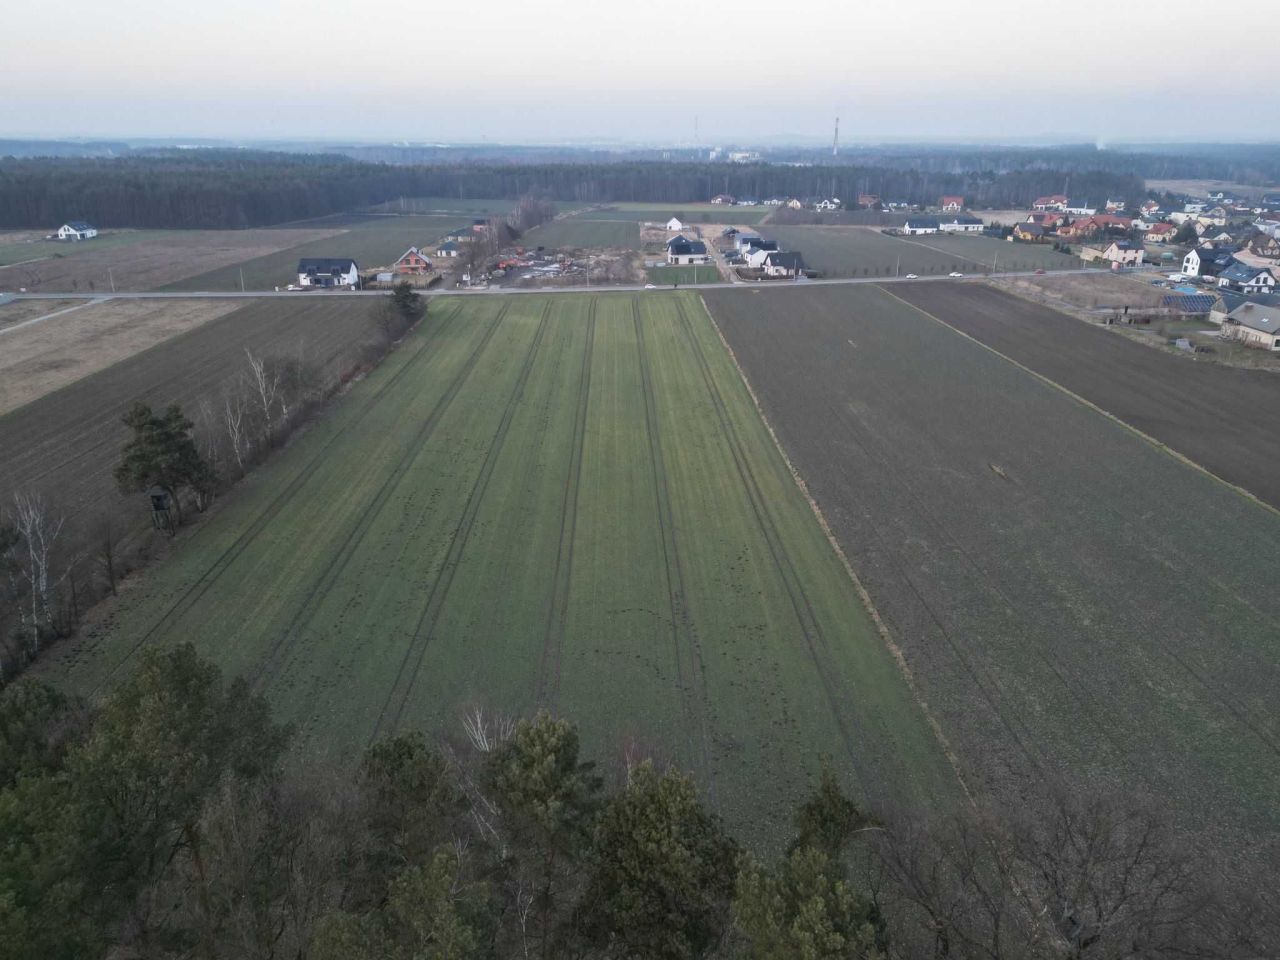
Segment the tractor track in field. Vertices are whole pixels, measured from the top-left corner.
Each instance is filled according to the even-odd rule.
[[[399,726],[435,631],[500,453],[529,378],[549,323],[551,304],[549,300],[543,307],[537,330],[529,347],[522,367],[458,522],[454,528],[447,552],[429,592],[387,698],[368,740],[371,745],[384,728],[395,731]],[[396,702],[390,724],[386,723],[392,702]]]
[[[168,623],[176,616],[180,616],[198,602],[216,579],[244,550],[306,483],[326,458],[328,451],[346,433],[345,429],[336,431],[285,487],[244,530],[184,592],[170,605],[156,622],[149,628],[126,650],[124,655],[89,692],[95,694],[118,673],[121,668]],[[462,311],[460,306],[441,321],[436,330],[423,337],[422,342],[412,356],[368,398],[349,426],[356,426],[376,407],[382,396],[406,374],[434,339],[434,333],[448,324]],[[192,537],[197,536],[204,528],[199,528]]]
[[[691,755],[700,755],[708,780],[708,791],[713,804],[715,800],[715,775],[710,759],[707,725],[710,710],[704,669],[695,632],[685,599],[686,593],[664,458],[662,453],[658,414],[639,301],[632,297],[632,310],[645,411],[646,431],[650,448],[650,458],[670,609],[671,636],[676,670],[676,681],[688,720],[688,745]],[[686,647],[692,662],[686,680],[683,661]],[[692,729],[697,726],[700,748],[695,748]]]
[[[863,734],[856,717],[847,716],[842,706],[853,699],[833,668],[829,642],[821,628],[801,579],[793,564],[767,506],[765,499],[703,350],[682,303],[677,302],[677,311],[682,329],[712,402],[721,433],[727,444],[759,530],[767,546],[776,571],[783,584],[817,672],[850,761],[869,796],[881,799],[882,793],[860,756],[856,736]]]
[[[574,438],[569,469],[567,473],[560,520],[559,545],[554,568],[552,598],[548,609],[536,696],[539,703],[550,702],[553,708],[558,704],[565,625],[567,617],[572,573],[578,497],[580,488],[591,380],[598,301],[594,299],[590,301],[586,340],[583,353],[575,414]]]
[[[443,394],[438,399],[374,494],[368,501],[340,545],[330,552],[329,560],[302,600],[289,624],[270,647],[253,682],[255,690],[271,683],[297,641],[299,630],[313,614],[317,598],[322,599],[347,566],[355,550],[397,486],[421,452],[425,443],[464,385],[508,312],[508,305],[504,304],[490,321],[489,326]]]

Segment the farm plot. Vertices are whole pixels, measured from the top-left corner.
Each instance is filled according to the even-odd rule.
[[[645,750],[694,771],[723,815],[775,843],[787,831],[785,810],[806,790],[819,753],[833,753],[852,786],[871,799],[948,803],[956,783],[893,660],[767,432],[699,300],[679,293],[458,300],[434,306],[426,324],[323,420],[262,471],[119,604],[102,630],[49,666],[75,690],[95,691],[127,671],[142,646],[187,640],[267,693],[282,717],[299,724],[304,749],[353,761],[372,737],[409,726],[453,730],[468,705],[521,713],[543,704],[581,721],[590,752],[607,759]]]
[[[1191,836],[1255,853],[1278,836],[1280,773],[1280,595],[1264,572],[1280,568],[1280,517],[877,287],[859,286],[759,292],[712,291],[705,298],[793,460],[905,653],[918,682],[979,790],[1016,805],[1031,782],[1051,776],[1116,791],[1143,791],[1172,808]]]
[[[988,270],[995,264],[1001,269],[1062,269],[1079,267],[1079,261],[1041,245],[1014,244],[985,237],[933,235],[903,238],[886,235],[877,230],[855,227],[771,226],[766,231],[769,238],[778,240],[785,249],[800,250],[808,265],[832,277],[904,275],[910,273],[929,275]]]
[[[410,197],[385,202],[369,208],[373,212],[399,214],[464,214],[474,216],[506,216],[516,207],[517,199],[504,199],[433,197]],[[575,201],[554,201],[558,212],[570,212],[586,205]]]
[[[645,271],[648,281],[654,284],[668,286],[677,284],[713,283],[722,281],[718,268],[713,264],[698,265],[664,266],[649,268]]]
[[[163,289],[178,291],[240,290],[242,274],[245,290],[269,290],[296,282],[298,259],[309,256],[326,257],[351,256],[363,269],[392,263],[411,246],[427,246],[430,257],[430,246],[451,230],[467,225],[471,220],[455,215],[435,216],[369,217],[318,240],[311,240],[238,263],[234,263],[169,284]]]
[[[192,328],[243,306],[243,301],[203,299],[199,300],[115,300],[100,303],[83,299],[59,307],[64,301],[21,301],[22,305],[38,304],[43,311],[30,317],[21,327],[5,328],[8,305],[0,308],[0,415]]]
[[[1209,471],[1280,509],[1280,435],[1276,415],[1280,408],[1280,378],[1268,371],[1239,369],[1163,353],[1006,292],[981,284],[949,285],[946,291],[931,289],[929,284],[896,285],[893,292],[948,324],[1061,385],[1189,458]]]
[[[154,406],[178,402],[191,417],[203,398],[216,403],[229,379],[244,367],[246,347],[258,355],[296,355],[299,350],[313,363],[330,369],[349,366],[359,345],[369,333],[368,303],[351,300],[276,300],[258,301],[198,325],[0,416],[0,502],[9,501],[14,491],[41,492],[66,516],[70,528],[82,530],[104,513],[141,517],[142,498],[121,499],[111,475],[127,433],[120,417],[135,399],[144,398]],[[85,307],[85,313],[112,305]]]
[[[336,230],[313,228],[285,229],[268,228],[238,231],[142,231],[105,234],[95,239],[72,244],[45,244],[66,255],[0,268],[0,290],[26,289],[32,292],[109,293],[114,285],[117,290],[150,290],[216,267],[238,263],[314,239],[333,235]]]
[[[552,249],[639,249],[640,235],[638,221],[595,221],[583,220],[575,216],[556,220],[530,230],[521,237],[521,244],[527,247],[541,246]]]

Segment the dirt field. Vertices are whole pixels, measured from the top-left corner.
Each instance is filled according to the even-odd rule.
[[[1214,180],[1147,180],[1146,185],[1149,190],[1174,192],[1204,198],[1210,190],[1220,190],[1235,193],[1238,197],[1249,198],[1258,197],[1265,193],[1272,193],[1280,191],[1280,186],[1261,187]]]
[[[980,284],[947,285],[895,285],[895,294],[1068,389],[1165,444],[1229,482],[1280,508],[1280,433],[1275,420],[1280,407],[1280,378],[1263,371],[1245,370],[1168,355],[995,288]]]
[[[21,322],[79,305],[89,303],[87,299],[68,299],[64,300],[17,300],[0,305],[0,332]]]
[[[235,231],[149,231],[125,244],[99,245],[96,239],[53,251],[66,254],[10,267],[0,267],[0,290],[56,291],[108,294],[113,280],[118,290],[149,290],[220,267],[256,258],[309,241],[336,235],[341,230],[329,229],[262,229]]]
[[[58,316],[4,334],[5,308],[0,308],[0,415],[194,327],[244,306],[244,301],[194,300],[121,300],[102,303],[75,301],[84,305]],[[25,301],[23,306],[39,303],[46,314],[66,309],[63,301]]]
[[[869,286],[779,291],[716,290],[705,297],[787,451],[860,575],[977,790],[1017,804],[1036,783],[1059,774],[1070,784],[1144,794],[1173,810],[1194,840],[1255,854],[1280,838],[1280,706],[1280,598],[1268,573],[1280,568],[1280,517],[880,289]],[[1053,321],[1023,304],[1020,336],[1105,384],[1115,384],[1139,400],[1155,389],[1165,405],[1189,382],[1133,367],[1096,369],[1081,360],[1069,334],[1045,336]],[[1210,403],[1198,429],[1223,451],[1243,449],[1260,438],[1244,423],[1238,429]],[[1119,352],[1126,342],[1062,318],[1083,342],[1094,332],[1108,350]],[[1230,370],[1209,368],[1227,410],[1239,400],[1225,384]],[[973,295],[982,315],[1000,312],[1001,296],[980,290]],[[1163,356],[1134,346],[1137,364],[1158,365]],[[933,284],[942,309],[957,288]],[[1274,417],[1275,397],[1259,408]]]
[[[140,516],[141,497],[123,504],[110,475],[126,435],[120,416],[136,398],[145,398],[155,406],[178,401],[190,416],[202,398],[216,400],[229,377],[243,366],[245,346],[263,354],[294,352],[304,343],[306,355],[322,366],[341,362],[369,332],[368,304],[352,300],[274,300],[243,306],[80,379],[0,417],[0,502],[8,501],[15,490],[42,491],[67,517],[68,527],[82,530],[107,507]]]
[[[1159,306],[1163,297],[1170,294],[1171,290],[1152,286],[1147,278],[1098,271],[1090,274],[1074,274],[1059,276],[1027,277],[993,280],[993,283],[1038,300],[1044,300],[1051,305],[1088,311],[1107,306],[1154,307]]]

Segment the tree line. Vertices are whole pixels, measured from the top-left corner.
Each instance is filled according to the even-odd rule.
[[[131,675],[98,705],[67,696],[38,681],[22,680],[0,695],[0,958],[312,958],[316,960],[487,960],[493,958],[816,960],[1247,958],[1275,956],[1276,894],[1266,883],[1226,887],[1146,807],[1062,789],[1010,816],[970,810],[926,818],[895,810],[864,811],[844,792],[836,771],[825,761],[808,797],[791,812],[787,844],[771,854],[743,845],[706,804],[692,780],[674,767],[631,756],[605,767],[584,757],[577,727],[545,712],[517,720],[474,709],[453,734],[434,739],[412,730],[372,743],[353,769],[285,762],[292,735],[243,679],[230,680],[188,646],[143,652]]]
[[[803,166],[641,161],[570,163],[485,163],[400,166],[359,162],[341,156],[202,150],[116,158],[13,158],[0,160],[0,228],[52,228],[69,219],[86,219],[101,227],[160,228],[249,228],[320,217],[408,196],[519,198],[532,194],[555,200],[600,203],[627,201],[686,203],[726,192],[734,195],[835,196],[852,202],[861,191],[916,204],[933,204],[943,194],[962,194],[972,206],[1023,207],[1042,194],[1060,192],[1069,174],[1050,167],[975,170],[844,164]],[[1142,195],[1143,181],[1130,171],[1089,169],[1070,172],[1071,192],[1093,197]]]
[[[139,400],[122,416],[129,433],[112,477],[120,495],[140,504],[153,489],[161,496],[163,510],[152,512],[152,521],[173,535],[193,508],[200,512],[288,439],[321,405],[355,375],[371,368],[426,314],[426,300],[404,283],[370,307],[367,334],[340,363],[323,367],[311,356],[305,337],[288,353],[259,354],[246,347],[243,362],[228,378],[216,395],[205,396],[187,412],[175,404],[158,410]],[[0,686],[19,674],[51,643],[72,634],[85,610],[95,601],[117,591],[120,580],[148,559],[150,538],[139,536],[136,510],[109,510],[75,529],[44,490],[18,490],[0,508]]]

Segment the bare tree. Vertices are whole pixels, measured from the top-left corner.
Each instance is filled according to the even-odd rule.
[[[239,469],[242,474],[245,467],[245,459],[250,450],[246,420],[246,387],[243,377],[238,377],[224,390],[223,401],[223,424],[231,450],[231,454]]]
[[[117,593],[118,572],[117,567],[118,539],[112,517],[104,512],[99,518],[95,528],[95,546],[93,556],[94,562],[104,575],[111,593],[114,597]]]
[[[273,410],[277,402],[280,385],[280,371],[276,365],[268,363],[266,357],[255,357],[247,347],[246,354],[249,367],[250,382],[255,394],[263,420],[263,435],[269,443],[273,430]]]
[[[54,549],[64,525],[64,518],[52,514],[42,497],[37,494],[14,493],[13,525],[20,539],[11,549],[17,565],[17,574],[25,583],[30,608],[21,611],[21,621],[28,638],[27,655],[33,657],[38,652],[42,632],[54,629],[53,594],[70,573],[71,565],[67,564],[60,574],[56,571]]]

